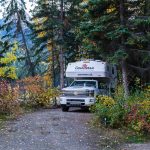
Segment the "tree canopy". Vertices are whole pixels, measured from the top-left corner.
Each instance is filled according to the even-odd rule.
[[[32,76],[39,74],[42,75],[46,74],[53,82],[53,86],[57,86],[61,82],[65,82],[64,77],[64,69],[68,63],[76,60],[87,59],[98,59],[116,64],[118,67],[118,72],[123,76],[119,76],[122,80],[127,94],[130,89],[135,88],[137,77],[140,81],[140,84],[143,85],[150,82],[150,16],[149,0],[138,0],[134,1],[120,0],[44,0],[33,0],[34,6],[29,17],[26,11],[26,0],[5,0],[0,1],[1,7],[3,7],[5,11],[3,15],[3,21],[0,30],[6,33],[1,36],[2,45],[0,51],[3,56],[7,57],[7,52],[10,52],[16,43],[17,49],[15,53],[17,59],[15,64],[19,78],[31,75]],[[26,68],[26,74],[22,69],[22,67]],[[3,61],[4,57],[0,59]]]

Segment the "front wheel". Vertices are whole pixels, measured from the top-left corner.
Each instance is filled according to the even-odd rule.
[[[62,107],[62,109],[63,112],[68,112],[69,108],[68,106],[64,105],[60,107]]]
[[[85,111],[89,111],[90,107],[86,106],[85,107],[81,107],[81,110]]]

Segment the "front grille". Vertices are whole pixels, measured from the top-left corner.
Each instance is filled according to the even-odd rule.
[[[79,104],[69,104],[71,103],[67,104],[67,106],[76,107],[82,107],[86,105],[84,103],[82,104],[83,103]]]
[[[63,96],[67,96],[80,97],[89,96],[89,92],[83,91],[64,91],[63,94]]]
[[[85,102],[85,100],[83,99],[67,99],[67,102]]]
[[[65,96],[77,96],[75,97],[81,96],[79,97],[84,96],[88,96],[88,92],[76,91],[66,91],[62,94]]]
[[[83,99],[67,99],[67,105],[70,106],[76,107],[80,106],[84,106],[85,104],[85,100]]]

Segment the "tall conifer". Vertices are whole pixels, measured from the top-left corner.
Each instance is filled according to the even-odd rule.
[[[25,55],[26,65],[28,69],[27,69],[29,74],[33,76],[35,75],[34,68],[34,66],[31,60],[31,56],[28,44],[27,43],[27,39],[25,31],[28,27],[29,23],[30,24],[27,18],[26,9],[26,5],[24,0],[2,0],[4,1],[0,1],[1,7],[2,5],[5,10],[3,16],[4,22],[0,29],[2,29],[6,31],[6,36],[5,34],[2,38],[5,40],[8,40],[12,42],[17,41],[19,46],[19,49],[23,49],[25,51]]]

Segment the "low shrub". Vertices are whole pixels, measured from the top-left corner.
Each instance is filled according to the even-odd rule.
[[[29,105],[33,107],[40,107],[49,108],[53,106],[54,104],[55,97],[56,97],[59,95],[59,91],[56,89],[43,89],[38,93],[34,93],[30,92],[28,96],[28,100],[29,99],[27,103]]]
[[[100,119],[102,124],[104,124],[108,126],[115,127],[121,126],[122,122],[123,120],[124,122],[124,118],[126,111],[124,109],[124,105],[122,105],[121,101],[120,103],[116,101],[112,98],[108,96],[101,96],[101,95],[97,97],[97,101],[95,105],[94,106],[93,105],[91,109]]]
[[[119,91],[120,93],[115,93],[114,98],[107,96],[103,96],[99,95],[97,98],[97,101],[94,106],[91,107],[91,111],[95,113],[98,118],[100,119],[101,123],[105,125],[106,126],[118,128],[124,126],[129,128],[136,132],[137,134],[141,134],[150,133],[150,94],[149,89],[147,89],[143,91],[138,91],[133,94],[127,99],[125,100],[123,97],[123,95],[120,91],[121,90],[122,91],[120,87]]]
[[[23,88],[25,92],[24,93],[24,101],[25,105],[27,105],[31,107],[48,107],[48,108],[52,106],[54,103],[54,101],[55,97],[59,96],[59,90],[55,88],[49,88],[44,86],[44,82],[42,77],[38,76],[34,76],[36,77],[29,77],[24,79],[18,82],[21,83],[24,85]]]
[[[19,100],[18,99],[19,95],[19,91],[17,86],[12,88],[9,83],[8,83],[5,81],[1,81],[0,84],[0,114],[5,114],[13,116],[11,117],[16,117],[22,113],[22,109],[21,109]]]
[[[127,116],[126,119],[126,123],[127,121],[128,127],[129,127],[135,131],[136,132],[141,134],[150,133],[150,93],[149,91],[146,91],[142,92],[135,96],[134,103],[130,104],[132,103],[130,103],[129,108],[130,106],[130,111]],[[130,102],[132,101],[131,100],[129,97]],[[136,103],[135,101],[136,99]],[[133,97],[132,98],[133,100]]]

